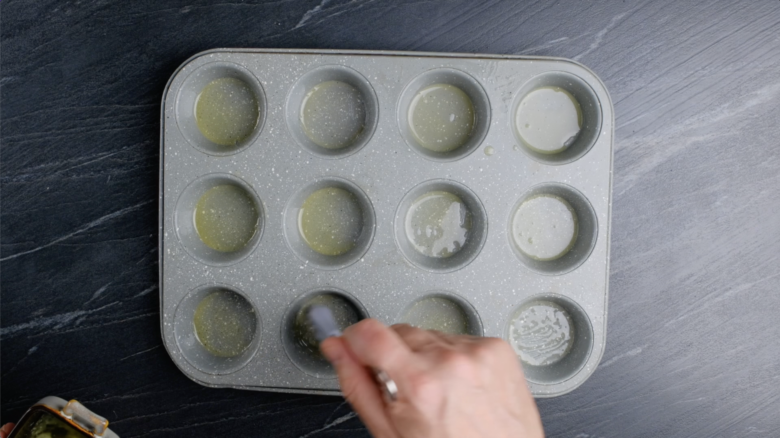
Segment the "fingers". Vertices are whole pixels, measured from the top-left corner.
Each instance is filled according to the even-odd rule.
[[[469,344],[469,345],[482,342],[486,338],[479,336],[475,336],[463,334],[451,334],[441,333],[442,337],[448,342],[454,345]]]
[[[443,340],[438,332],[424,330],[405,324],[396,324],[390,327],[390,328],[398,334],[401,339],[405,342],[412,351],[418,352],[427,348],[433,345],[441,344]]]
[[[12,423],[7,423],[0,428],[0,438],[6,438],[10,433],[13,429],[15,425]]]
[[[457,349],[469,349],[474,345],[483,342],[486,338],[476,336],[444,333],[434,330],[428,330],[422,329],[406,324],[396,324],[391,327],[409,346],[412,351],[419,352],[429,349],[434,346],[442,346],[453,347]]]
[[[343,339],[335,337],[325,339],[319,346],[324,356],[332,363],[336,370],[341,388],[344,396],[374,436],[379,437],[392,437],[396,436],[394,429],[386,413],[384,401],[373,375],[368,369],[355,358]]]
[[[412,351],[395,331],[372,319],[366,319],[347,328],[344,332],[343,337],[356,359],[364,365],[383,370],[399,385],[403,386],[403,378],[412,363]]]

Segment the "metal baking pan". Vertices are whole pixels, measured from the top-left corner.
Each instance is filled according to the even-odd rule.
[[[496,55],[366,51],[217,49],[198,54],[184,63],[171,77],[162,100],[160,187],[160,294],[162,338],[171,358],[186,376],[206,386],[272,391],[336,394],[339,387],[332,368],[319,355],[299,315],[312,302],[331,306],[344,325],[369,316],[388,324],[402,321],[447,332],[504,338],[515,348],[535,397],[553,397],[573,390],[590,376],[603,356],[606,333],[614,120],[612,103],[603,82],[583,65],[566,59]]]

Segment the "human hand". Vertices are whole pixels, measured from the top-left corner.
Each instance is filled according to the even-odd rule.
[[[14,423],[7,423],[1,427],[0,430],[0,438],[7,438],[10,433],[13,429],[15,425]]]
[[[321,342],[321,352],[335,366],[343,394],[376,438],[489,437],[535,438],[544,436],[540,418],[514,351],[501,339],[450,335],[415,328],[405,324],[388,327],[373,319],[366,319],[346,329],[342,337],[331,337]],[[384,370],[398,387],[397,401],[386,403],[369,367]]]

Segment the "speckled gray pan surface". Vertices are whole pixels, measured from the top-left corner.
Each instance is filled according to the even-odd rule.
[[[572,327],[570,347],[561,360],[537,366],[523,364],[535,397],[559,396],[582,384],[596,368],[604,350],[606,335],[614,116],[611,100],[602,82],[588,68],[566,59],[426,53],[221,49],[198,54],[181,66],[169,81],[162,104],[160,211],[160,287],[162,336],[170,356],[184,374],[203,385],[257,390],[338,394],[338,382],[325,362],[303,355],[292,331],[295,315],[309,297],[325,292],[349,303],[359,317],[370,316],[388,324],[401,321],[411,307],[428,296],[459,305],[470,331],[511,340],[511,320],[531,301],[542,300],[565,312]],[[421,88],[440,83],[457,86],[471,99],[475,115],[472,133],[463,146],[450,153],[434,153],[417,145],[406,121],[410,102]],[[451,257],[435,259],[418,254],[405,238],[404,218],[411,201],[430,190],[444,190],[459,196],[471,213],[472,224],[465,245]],[[582,130],[566,151],[552,155],[539,154],[526,148],[514,127],[515,111],[523,97],[540,87],[559,87],[569,92],[582,107]],[[311,87],[328,80],[344,81],[359,91],[365,112],[365,126],[350,146],[337,150],[321,148],[309,140],[299,124],[300,103]],[[361,208],[363,228],[351,252],[327,257],[311,250],[300,237],[296,223],[301,204],[311,192],[324,187],[340,187],[352,192]],[[579,220],[579,234],[570,251],[558,260],[543,262],[527,257],[510,239],[513,212],[525,200],[542,193],[566,199]],[[200,242],[193,221],[194,204],[206,190],[225,183],[240,187],[253,199],[259,216],[257,232],[244,248],[229,254],[214,250]],[[256,129],[234,147],[219,147],[201,134],[193,117],[199,92],[213,80],[225,77],[241,79],[253,93],[260,109]],[[192,318],[195,307],[204,296],[216,289],[229,289],[249,300],[256,317],[253,340],[241,354],[233,358],[214,357],[195,340]]]

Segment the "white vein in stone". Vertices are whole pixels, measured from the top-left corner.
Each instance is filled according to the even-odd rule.
[[[16,258],[24,255],[31,254],[59,243],[109,221],[138,209],[143,206],[153,202],[153,200],[145,201],[132,206],[124,208],[112,213],[108,214],[88,223],[77,229],[69,233],[55,239],[47,243],[29,250],[25,251],[1,258],[0,261],[4,261]]]

